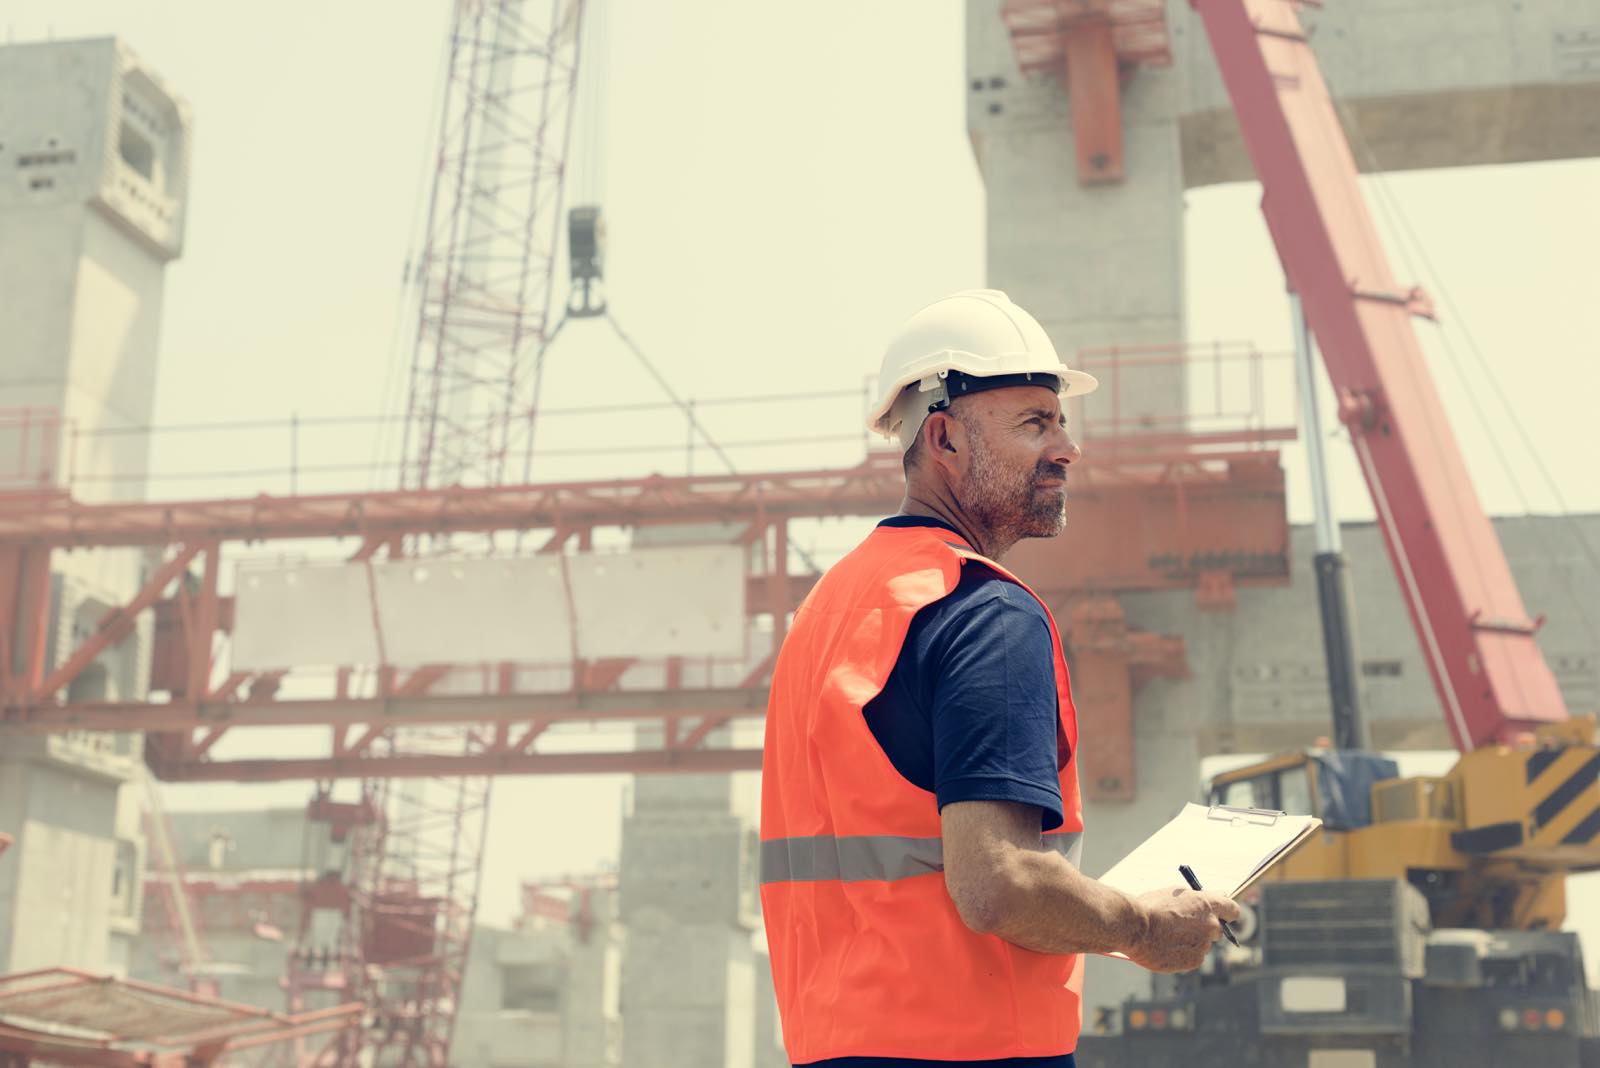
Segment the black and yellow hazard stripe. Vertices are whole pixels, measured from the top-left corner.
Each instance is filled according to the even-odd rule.
[[[1584,845],[1600,835],[1600,753],[1589,747],[1569,747],[1537,751],[1529,755],[1526,772],[1530,799],[1539,798],[1532,811],[1533,839],[1544,839],[1545,844]]]
[[[1529,754],[1526,763],[1526,781],[1531,784],[1558,759],[1564,750],[1557,748],[1550,748],[1537,750]]]
[[[1591,812],[1563,837],[1561,841],[1563,845],[1585,845],[1595,842],[1600,838],[1600,806],[1596,806]]]

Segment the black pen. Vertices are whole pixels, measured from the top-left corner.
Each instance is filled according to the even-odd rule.
[[[1193,891],[1201,891],[1203,888],[1191,868],[1186,865],[1179,865],[1180,873]],[[1239,943],[1228,921],[1220,921],[1223,932],[1229,943],[1238,948]]]

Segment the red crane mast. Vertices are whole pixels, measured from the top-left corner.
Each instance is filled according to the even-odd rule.
[[[576,85],[584,0],[457,0],[451,28],[438,149],[417,274],[421,285],[403,453],[402,484],[415,488],[505,484],[513,452],[529,457],[538,363],[552,336],[554,265]],[[378,818],[354,834],[342,947],[343,976],[368,1009],[369,1025],[348,1035],[342,1057],[398,1068],[441,1068],[448,1060],[476,909],[490,792],[488,776],[369,780],[361,785]],[[405,759],[467,759],[485,751],[492,738],[475,725],[387,726],[367,740],[373,753]],[[409,551],[451,552],[448,539],[413,539]],[[384,544],[390,558],[400,554],[402,539]],[[419,675],[415,689],[426,689],[438,680]]]

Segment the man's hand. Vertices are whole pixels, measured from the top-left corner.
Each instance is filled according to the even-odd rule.
[[[1141,934],[1125,951],[1130,960],[1153,972],[1177,972],[1194,970],[1202,964],[1213,943],[1222,937],[1221,922],[1239,919],[1240,911],[1236,903],[1221,894],[1174,887],[1141,894],[1136,900],[1147,919]]]
[[[968,801],[948,804],[941,812],[946,888],[963,921],[976,933],[995,935],[1018,946],[1044,953],[1123,953],[1146,969],[1161,972],[1192,970],[1202,963],[1213,941],[1222,936],[1221,921],[1238,919],[1239,907],[1222,895],[1175,888],[1132,897],[1081,874],[1060,853],[1043,848],[1038,808],[1010,802]]]

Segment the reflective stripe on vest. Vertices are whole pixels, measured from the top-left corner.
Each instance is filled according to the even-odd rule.
[[[891,881],[944,871],[942,838],[881,835],[842,837],[824,835],[767,840],[760,843],[760,883],[835,881]],[[1043,839],[1044,849],[1062,854],[1076,868],[1081,862],[1082,832],[1047,834]]]

